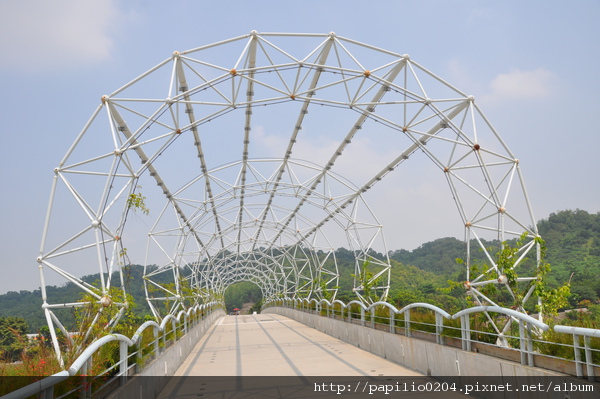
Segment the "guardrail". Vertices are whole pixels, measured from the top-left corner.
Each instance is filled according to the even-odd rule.
[[[438,344],[456,346],[466,351],[477,351],[505,359],[519,361],[524,365],[553,369],[550,361],[544,359],[554,359],[574,365],[572,373],[562,367],[558,371],[594,381],[600,365],[600,330],[558,325],[554,326],[553,331],[564,337],[572,336],[573,344],[542,340],[543,332],[550,332],[550,326],[526,314],[510,309],[494,306],[479,306],[466,309],[451,315],[439,307],[425,303],[414,303],[399,309],[387,302],[376,302],[370,305],[357,301],[352,301],[347,304],[337,299],[331,302],[327,300],[288,298],[282,298],[266,303],[263,307],[279,306],[339,319],[351,323],[359,323],[363,326],[388,331],[393,334],[402,333],[409,337],[433,340]],[[479,329],[471,316],[475,314],[484,314],[486,319],[492,314],[514,321],[515,328],[506,332],[498,331],[492,332]],[[411,313],[418,311],[421,317],[428,311],[434,315],[432,322],[418,321],[411,317]],[[579,340],[583,336],[583,347]],[[493,350],[495,346],[503,351]],[[562,356],[554,353],[563,352]],[[595,337],[598,341],[592,342]]]
[[[212,302],[195,306],[186,311],[180,311],[177,317],[168,314],[159,325],[156,321],[147,321],[138,328],[130,339],[122,334],[109,334],[98,339],[88,346],[67,369],[42,379],[5,395],[1,399],[21,399],[36,395],[45,399],[55,398],[55,387],[71,377],[80,377],[77,381],[64,392],[60,392],[56,398],[61,398],[78,393],[80,399],[90,398],[96,393],[112,385],[121,386],[125,384],[128,377],[140,372],[148,361],[155,359],[174,343],[186,334],[193,327],[217,309],[222,307],[222,303]],[[87,373],[92,369],[93,355],[103,346],[114,341],[119,341],[119,360],[114,364],[96,375],[91,376]],[[152,338],[149,343],[144,341],[145,333],[148,328],[152,328]],[[102,383],[94,384],[95,380]]]

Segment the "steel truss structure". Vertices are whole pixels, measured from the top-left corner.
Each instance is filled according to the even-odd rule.
[[[512,296],[503,271],[481,239],[490,236],[501,241],[529,233],[515,268],[530,254],[539,259],[536,225],[517,160],[472,98],[404,55],[372,46],[333,34],[253,33],[174,54],[114,92],[101,97],[101,102],[56,168],[38,261],[42,285],[43,305],[49,326],[64,329],[57,308],[97,305],[91,326],[108,307],[118,310],[105,327],[112,329],[127,308],[127,299],[117,300],[114,287],[125,297],[126,279],[121,265],[138,262],[147,265],[144,281],[150,306],[157,319],[220,295],[235,281],[252,281],[262,289],[265,298],[290,297],[335,298],[340,278],[335,247],[345,246],[355,254],[354,292],[366,303],[387,298],[390,267],[382,225],[364,198],[374,186],[396,169],[422,154],[446,179],[464,225],[467,245],[466,288],[476,304],[494,303],[480,289],[489,284],[505,285]],[[45,288],[49,271],[80,288],[87,296],[85,301],[70,304],[54,303]],[[472,242],[478,247],[488,269],[477,275],[470,275]],[[370,156],[360,151],[363,137],[381,149],[381,155]],[[100,282],[80,280],[82,274],[100,272]],[[525,282],[536,277],[518,277]]]

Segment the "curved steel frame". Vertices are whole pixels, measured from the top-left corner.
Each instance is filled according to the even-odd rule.
[[[38,261],[42,285],[43,306],[49,326],[64,328],[53,309],[87,304],[53,304],[46,291],[45,272],[52,271],[80,288],[102,307],[117,306],[121,309],[107,328],[116,325],[128,304],[114,302],[110,293],[114,271],[119,271],[120,287],[125,286],[121,267],[139,246],[136,236],[149,235],[144,264],[156,264],[146,272],[145,282],[152,309],[158,318],[222,294],[227,285],[244,279],[258,284],[267,298],[291,295],[335,299],[339,276],[331,232],[342,231],[356,257],[354,290],[362,301],[373,302],[387,297],[390,267],[381,224],[362,198],[374,185],[418,152],[425,155],[445,176],[466,229],[468,289],[476,305],[495,304],[480,291],[479,285],[503,283],[503,271],[481,239],[488,234],[501,241],[528,233],[528,242],[522,247],[516,268],[529,252],[539,259],[536,224],[522,180],[519,163],[472,98],[405,56],[333,34],[253,33],[175,54],[102,99],[98,107],[60,163],[55,172]],[[339,160],[365,131],[376,140],[383,131],[396,155],[357,187],[347,181]],[[316,165],[291,157],[305,133],[309,136],[321,125],[340,141],[326,161]],[[282,155],[274,158],[260,148],[250,131],[266,121],[282,119],[287,134]],[[478,276],[469,275],[471,240],[477,241],[490,269]],[[350,119],[333,123],[329,119],[311,122],[307,112],[321,108],[350,115]],[[92,284],[78,278],[92,258],[101,280]],[[161,208],[157,196],[167,202],[155,223],[150,227],[141,213]],[[372,255],[373,249],[383,250],[383,260]],[[205,151],[215,142],[219,142],[218,151]],[[149,195],[157,185],[160,196]],[[230,130],[239,137],[235,145]],[[362,267],[369,262],[368,274]]]

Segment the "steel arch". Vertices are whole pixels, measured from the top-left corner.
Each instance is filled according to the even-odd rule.
[[[521,251],[539,257],[536,225],[521,174],[519,163],[472,98],[404,55],[332,34],[252,33],[177,53],[108,95],[102,96],[98,107],[56,168],[38,260],[45,312],[49,325],[64,328],[53,309],[66,306],[52,302],[45,289],[45,275],[49,270],[76,285],[89,296],[88,305],[98,304],[98,311],[117,305],[118,311],[107,327],[115,326],[128,304],[111,299],[112,272],[117,270],[123,288],[122,264],[133,256],[157,267],[149,270],[145,278],[151,304],[167,297],[172,303],[166,314],[219,294],[235,279],[258,280],[266,297],[297,295],[335,298],[339,274],[333,248],[341,234],[356,256],[354,292],[366,303],[386,298],[391,270],[381,224],[363,197],[373,186],[418,153],[425,155],[446,178],[465,227],[468,248],[472,239],[478,242],[498,279],[484,282],[484,276],[467,276],[469,292],[478,305],[491,302],[477,288],[477,284],[502,283],[503,272],[481,240],[490,233],[501,241],[528,232],[528,241]],[[327,132],[337,143],[329,154],[312,163],[291,156],[302,151],[297,141],[315,136],[314,132]],[[376,143],[395,152],[388,160],[352,158],[353,143],[367,131]],[[287,139],[270,148],[259,134],[264,122]],[[94,285],[77,278],[92,257],[102,279]],[[369,171],[370,177],[356,185],[350,183],[344,165]],[[146,255],[136,254],[139,234],[148,235]],[[150,227],[142,212],[163,209]],[[167,283],[152,280],[159,273],[171,274]],[[384,260],[372,255],[373,248],[382,251]],[[310,114],[333,116],[311,121]],[[166,313],[153,306],[157,318]],[[369,273],[364,273],[363,264],[369,263]],[[277,146],[279,157],[269,153]],[[467,270],[471,257],[468,249]]]

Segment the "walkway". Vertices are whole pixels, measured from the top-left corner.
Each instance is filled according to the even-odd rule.
[[[225,316],[218,320],[195,347],[160,395],[159,399],[216,398],[330,398],[341,390],[353,397],[374,397],[367,394],[370,384],[397,384],[401,376],[408,377],[404,382],[417,384],[432,383],[433,379],[372,354],[283,316],[272,314]],[[393,392],[407,398],[423,398],[424,392]],[[444,398],[458,398],[459,393],[445,392]]]
[[[196,346],[176,373],[177,376],[349,376],[420,376],[421,374],[391,362],[290,319],[275,314],[260,314],[256,315],[226,316],[219,320]]]

